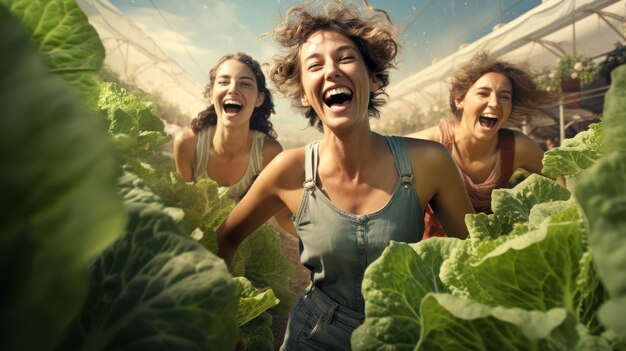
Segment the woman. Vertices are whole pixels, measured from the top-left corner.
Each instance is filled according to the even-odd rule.
[[[357,8],[335,1],[325,6],[319,13],[305,5],[298,5],[288,11],[284,24],[274,31],[274,36],[286,51],[285,55],[275,58],[270,71],[270,77],[281,93],[290,98],[293,104],[303,110],[310,123],[323,131],[323,139],[306,147],[284,151],[266,167],[250,190],[217,231],[219,255],[229,264],[239,243],[254,229],[284,205],[294,214],[294,222],[300,241],[301,262],[311,271],[312,284],[296,302],[291,312],[282,349],[349,350],[352,331],[364,320],[364,304],[361,287],[364,269],[379,256],[390,241],[417,242],[422,237],[424,204],[431,202],[440,208],[445,229],[463,239],[467,234],[464,219],[465,214],[472,211],[459,173],[445,148],[435,142],[382,136],[371,131],[368,117],[378,115],[378,107],[385,102],[379,98],[389,81],[389,73],[397,52],[396,33],[388,18],[379,12]]]
[[[276,139],[276,134],[269,119],[274,110],[271,93],[266,86],[266,80],[259,63],[245,53],[238,53],[223,56],[210,71],[210,81],[205,90],[205,95],[210,101],[209,107],[192,120],[188,129],[178,134],[174,140],[174,154],[177,172],[188,182],[208,178],[214,180],[233,200],[238,201],[242,198],[261,171],[283,149]],[[286,208],[277,219],[281,227],[292,233],[296,233],[289,219],[289,214]]]
[[[491,213],[491,194],[494,189],[506,187],[514,170],[521,168],[534,173],[541,173],[543,152],[537,144],[524,134],[503,127],[508,123],[518,123],[531,110],[553,101],[554,97],[537,89],[531,77],[527,72],[508,62],[494,58],[483,51],[455,73],[450,94],[450,107],[457,120],[443,119],[439,125],[407,136],[441,143],[448,149],[462,174],[470,198],[475,211],[480,212]],[[434,217],[434,213],[438,213],[436,208],[428,208],[425,218],[426,226],[424,237],[437,236],[446,236],[445,231]]]

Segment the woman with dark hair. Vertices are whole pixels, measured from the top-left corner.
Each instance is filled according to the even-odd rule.
[[[177,172],[188,182],[208,178],[214,180],[234,201],[239,201],[248,190],[261,171],[282,149],[269,118],[274,111],[274,106],[271,93],[267,87],[265,77],[258,62],[243,52],[223,56],[209,74],[210,81],[205,90],[205,96],[210,102],[209,106],[190,122],[188,129],[178,134],[174,140],[174,154]],[[293,233],[292,225],[285,209],[285,216],[278,216],[277,220],[283,228]]]
[[[449,150],[463,177],[467,191],[476,212],[491,213],[491,194],[494,189],[506,187],[514,170],[521,168],[533,173],[541,173],[543,152],[535,142],[522,133],[505,128],[505,124],[520,125],[524,117],[530,115],[541,106],[554,101],[555,96],[538,90],[529,73],[514,64],[494,57],[485,52],[481,52],[455,73],[453,77],[449,100],[455,119],[444,119],[436,126],[408,135],[410,137],[440,142]],[[434,203],[426,212],[424,237],[437,236],[446,236],[445,232],[435,217],[439,211]]]
[[[322,140],[301,148],[284,151],[266,167],[250,190],[217,230],[218,253],[229,265],[239,244],[258,226],[285,205],[290,211],[300,240],[300,260],[310,270],[311,284],[291,310],[282,350],[350,350],[352,332],[364,320],[364,303],[361,288],[364,270],[380,256],[391,241],[418,242],[422,238],[424,204],[434,202],[441,208],[446,229],[463,239],[467,234],[463,216],[472,211],[459,173],[447,151],[440,144],[429,141],[383,136],[370,130],[370,117],[378,116],[378,108],[385,102],[380,98],[389,82],[389,74],[398,50],[396,31],[386,13],[333,1],[322,8],[298,5],[289,10],[283,24],[274,30],[274,36],[285,51],[284,55],[274,57],[269,76],[279,91],[290,99],[323,134]]]

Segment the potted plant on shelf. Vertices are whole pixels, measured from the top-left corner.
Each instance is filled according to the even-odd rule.
[[[551,92],[558,91],[568,92],[571,87],[577,90],[582,86],[591,82],[596,78],[598,70],[594,61],[589,57],[582,55],[564,55],[557,60],[557,65],[547,72],[545,72],[538,77],[537,83],[540,89]]]
[[[569,107],[577,107],[579,94],[575,94],[580,91],[580,87],[590,83],[595,79],[598,73],[598,69],[596,64],[590,57],[582,55],[564,55],[557,60],[556,66],[540,75],[538,77],[536,82],[539,89],[549,92],[560,92],[567,96],[564,99]]]

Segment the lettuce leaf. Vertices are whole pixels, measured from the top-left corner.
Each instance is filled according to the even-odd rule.
[[[495,189],[492,193],[492,204],[493,214],[486,214],[482,213],[466,215],[465,222],[471,238],[480,240],[489,239],[495,239],[505,235],[511,234],[516,225],[528,223],[533,207],[538,204],[550,203],[568,200],[572,194],[551,179],[535,174],[534,173],[512,189]],[[543,205],[542,208],[553,208],[553,205]],[[516,233],[525,231],[517,229]]]
[[[626,66],[622,65],[611,72],[612,82],[610,89],[606,92],[603,116],[603,132],[604,134],[603,145],[605,153],[621,150],[622,152],[626,150]]]
[[[589,227],[589,244],[592,248],[593,258],[598,274],[602,281],[610,298],[603,305],[597,315],[603,325],[615,332],[617,338],[626,341],[626,319],[622,316],[626,308],[626,237],[624,230],[626,226],[626,159],[626,137],[624,127],[626,123],[626,114],[623,109],[626,92],[626,66],[621,66],[612,72],[613,84],[606,95],[604,120],[605,128],[604,142],[606,154],[592,167],[581,174],[575,190],[575,196],[584,210]]]
[[[186,183],[178,173],[171,173],[171,181],[161,179],[153,183],[154,190],[162,199],[166,206],[178,206],[184,210],[185,215],[181,225],[206,247],[210,252],[217,253],[217,244],[215,231],[234,207],[235,203],[227,197],[219,194],[219,188],[215,182],[209,179],[203,179],[197,182]],[[271,288],[281,303],[276,307],[280,313],[287,314],[295,298],[295,294],[290,290],[289,280],[295,273],[295,268],[289,263],[280,250],[281,246],[280,234],[270,225],[266,224],[260,227],[241,243],[233,260],[232,267],[233,276],[244,276],[252,282],[258,288]]]
[[[352,348],[356,350],[378,350],[382,349],[411,350],[418,341],[421,322],[419,307],[420,302],[425,295],[431,292],[447,292],[448,290],[439,279],[439,267],[448,254],[463,242],[459,239],[434,237],[416,244],[392,242],[383,252],[380,258],[371,264],[365,271],[362,290],[365,299],[366,321],[355,330],[351,338]]]
[[[0,0],[0,3],[10,8],[11,12],[20,18],[31,34],[32,39],[36,42],[47,66],[49,71],[59,76],[65,81],[75,87],[89,106],[95,106],[98,94],[98,85],[100,81],[100,71],[103,65],[105,51],[97,33],[75,1],[71,0]]]
[[[544,312],[540,311],[528,311],[517,308],[492,307],[470,300],[446,294],[437,294],[433,293],[426,296],[421,302],[422,322],[421,338],[415,350],[508,350],[512,351],[523,350],[570,350],[575,349],[578,339],[575,319],[562,308],[554,308]]]
[[[62,336],[63,330],[80,309],[87,287],[86,274],[90,260],[120,235],[124,217],[122,203],[115,190],[116,169],[112,144],[95,116],[82,107],[77,93],[64,82],[48,73],[36,48],[21,24],[4,6],[0,4],[0,48],[2,55],[0,62],[0,97],[2,142],[0,148],[3,161],[0,177],[0,193],[3,199],[0,221],[0,254],[1,278],[4,283],[2,305],[0,311],[1,348],[5,350],[52,350]]]
[[[240,327],[259,316],[268,309],[278,304],[279,300],[275,296],[272,290],[266,290],[261,292],[254,287],[250,281],[243,277],[235,277],[234,279],[236,283],[236,294],[239,298],[239,302],[237,312],[237,320]]]
[[[494,214],[507,219],[512,224],[516,223],[527,222],[532,208],[534,205],[547,202],[562,200],[568,200],[571,194],[564,188],[560,186],[553,180],[536,174],[533,174],[512,189],[495,189],[492,194],[492,207]]]
[[[60,349],[69,350],[113,349],[136,350],[163,349],[190,350],[210,349],[234,350],[237,340],[237,302],[234,283],[223,261],[189,237],[157,206],[129,201],[127,205],[128,219],[124,235],[94,261],[89,272],[90,287],[88,299],[85,308],[70,330]]]
[[[502,243],[494,241],[497,245],[487,240],[479,243],[474,253],[458,252],[445,262],[441,270],[441,278],[454,294],[470,297],[478,302],[494,306],[501,306],[509,308],[517,307],[525,309],[546,311],[552,308],[561,307],[576,315],[575,306],[576,281],[581,269],[579,262],[586,248],[582,240],[584,233],[580,216],[575,208],[570,208],[554,216],[536,229]]]
[[[567,176],[571,177],[575,176],[595,163],[602,155],[602,126],[598,122],[589,126],[588,130],[579,133],[573,138],[565,139],[561,146],[547,151],[544,155],[542,173],[550,177]]]

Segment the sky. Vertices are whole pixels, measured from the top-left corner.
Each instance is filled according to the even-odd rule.
[[[110,0],[116,7],[155,40],[165,52],[202,85],[206,85],[210,68],[225,54],[241,51],[246,52],[262,63],[269,62],[272,56],[280,52],[278,47],[268,35],[281,15],[293,5],[302,2],[293,0],[177,0]],[[434,60],[442,58],[456,51],[461,44],[471,42],[489,33],[499,23],[506,23],[540,4],[540,0],[368,0],[371,6],[386,10],[399,30],[402,49],[400,53],[398,71],[391,71],[391,85],[431,64]],[[275,95],[277,115],[272,117],[280,140],[281,128],[286,131],[294,127],[302,129],[307,126],[303,117],[294,118],[295,111],[291,110],[287,102]],[[357,5],[363,1],[352,0]]]

